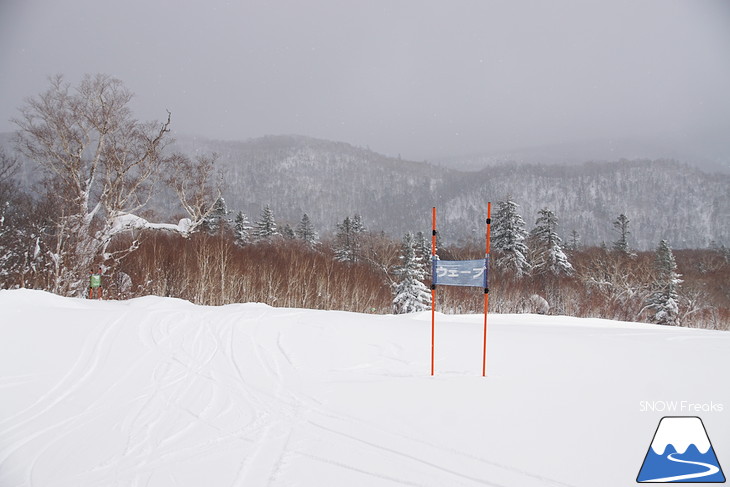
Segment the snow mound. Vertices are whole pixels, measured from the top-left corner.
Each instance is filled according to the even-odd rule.
[[[176,224],[152,223],[143,218],[136,215],[124,213],[113,219],[112,229],[112,233],[116,233],[128,230],[137,230],[146,229],[163,230],[177,232],[183,234],[187,234],[193,222],[188,218],[183,218]]]

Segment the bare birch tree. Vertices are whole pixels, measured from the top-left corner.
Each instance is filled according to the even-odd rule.
[[[16,133],[16,143],[18,150],[45,170],[47,186],[53,188],[57,199],[56,232],[56,250],[51,258],[58,263],[59,279],[55,291],[65,293],[79,293],[85,288],[84,278],[91,268],[109,264],[134,248],[135,244],[119,253],[108,253],[109,245],[115,235],[126,229],[119,224],[119,217],[141,210],[151,197],[155,183],[170,160],[163,155],[170,124],[170,112],[164,122],[141,122],[132,117],[129,104],[133,96],[120,80],[107,75],[88,75],[74,88],[60,75],[51,78],[49,90],[26,100],[14,122],[19,129]]]

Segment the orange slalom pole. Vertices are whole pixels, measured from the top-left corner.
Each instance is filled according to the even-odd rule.
[[[487,286],[484,290],[484,319],[483,342],[483,362],[482,373],[483,377],[486,377],[486,364],[487,342],[487,320],[489,300],[489,284],[487,279]],[[491,215],[491,202],[488,202],[486,226],[486,242],[485,263],[487,276],[488,278],[488,272],[490,249],[490,237]]]
[[[434,346],[435,338],[435,289],[432,289],[431,292],[431,352],[431,376],[434,376],[434,368],[435,344]]]
[[[433,283],[435,276],[432,275],[431,298],[431,376],[435,375],[434,374],[435,348],[435,314],[436,292],[436,287]],[[436,207],[432,207],[432,242],[431,249],[432,263],[436,252],[436,234],[437,236],[436,227]]]

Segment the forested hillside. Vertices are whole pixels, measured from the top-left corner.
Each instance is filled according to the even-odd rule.
[[[298,136],[270,136],[238,142],[179,137],[172,148],[190,156],[218,153],[217,168],[223,176],[225,201],[232,212],[243,211],[252,220],[257,218],[265,205],[270,205],[279,221],[295,225],[306,212],[318,231],[324,235],[334,231],[335,225],[348,215],[361,214],[367,228],[397,236],[409,231],[428,231],[430,227],[430,208],[437,205],[443,238],[452,244],[480,238],[487,201],[499,201],[510,195],[518,204],[529,229],[533,226],[539,210],[546,207],[554,211],[560,222],[559,230],[565,241],[575,229],[584,245],[609,244],[617,238],[612,223],[620,213],[627,215],[631,222],[630,246],[642,250],[652,249],[664,238],[675,248],[706,248],[713,242],[727,245],[730,241],[730,175],[709,173],[676,161],[642,160],[579,164],[549,165],[504,163],[473,172],[448,169],[427,163],[392,158],[344,143],[327,141]],[[183,215],[175,194],[162,186],[151,206],[162,220],[175,221]],[[29,186],[40,174],[33,165],[25,165],[18,178]],[[7,151],[13,150],[10,138],[6,133],[0,141]]]
[[[434,166],[389,158],[365,149],[357,148],[345,143],[331,142],[296,136],[271,136],[244,142],[221,142],[179,139],[176,145],[184,153],[218,153],[219,167],[225,178],[224,195],[230,210],[241,210],[256,219],[263,207],[270,204],[279,220],[296,224],[306,211],[320,232],[325,233],[334,230],[334,225],[348,215],[360,213],[370,229],[399,234],[406,229],[414,229],[426,222],[433,202],[446,182],[447,174],[441,174]]]
[[[224,194],[230,210],[241,210],[256,219],[265,204],[271,205],[278,218],[296,223],[306,211],[320,232],[327,233],[348,214],[360,213],[369,228],[398,236],[408,231],[428,231],[430,227],[430,206],[439,207],[444,238],[456,241],[479,237],[488,201],[499,201],[509,195],[518,203],[529,228],[534,224],[539,209],[546,207],[552,209],[560,220],[560,230],[565,238],[575,229],[585,245],[597,245],[615,240],[612,223],[620,213],[631,219],[631,245],[638,249],[651,249],[663,238],[677,248],[705,248],[713,241],[720,243],[730,242],[730,176],[708,173],[674,161],[623,161],[611,163],[587,163],[580,165],[545,165],[503,164],[476,172],[449,170],[431,165],[392,158],[346,144],[295,136],[255,138],[247,142],[219,142],[197,139],[178,140],[178,148],[188,154],[217,152],[226,184]]]
[[[631,235],[629,244],[640,249],[650,249],[663,238],[678,248],[705,248],[712,242],[730,242],[730,176],[705,173],[697,169],[671,161],[622,161],[613,163],[590,163],[574,166],[498,166],[461,178],[459,184],[462,189],[454,187],[444,209],[445,219],[460,229],[477,220],[484,212],[482,202],[488,199],[502,199],[508,194],[521,205],[521,211],[529,227],[533,226],[538,211],[545,207],[552,209],[559,218],[563,236],[567,237],[574,229],[579,233],[584,244],[595,245],[616,240],[616,234],[611,224],[619,214],[626,214],[631,221]]]

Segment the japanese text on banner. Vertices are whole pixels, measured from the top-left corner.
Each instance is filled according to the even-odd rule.
[[[487,264],[485,259],[475,260],[453,261],[446,261],[435,259],[433,261],[433,283],[436,285],[459,286],[469,286],[487,288],[488,278]]]

